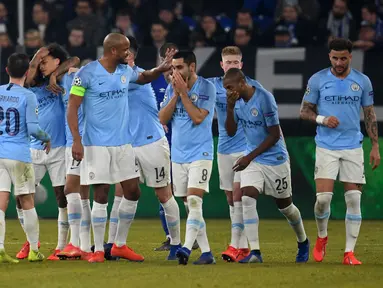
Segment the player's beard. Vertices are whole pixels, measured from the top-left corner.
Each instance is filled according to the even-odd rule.
[[[333,66],[333,70],[335,73],[335,74],[339,76],[343,76],[347,73],[349,65],[345,65],[344,67],[340,66]],[[336,68],[342,68],[342,70],[343,71],[339,72],[340,70]]]

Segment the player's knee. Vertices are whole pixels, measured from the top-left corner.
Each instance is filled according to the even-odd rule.
[[[57,186],[59,187],[54,187],[55,197],[56,195],[56,201],[58,205],[59,208],[65,208],[67,206],[67,202],[66,197],[64,193],[64,186]]]
[[[90,187],[88,186],[80,186],[80,195],[82,200],[85,200],[91,198],[89,197],[90,195]]]
[[[122,186],[120,183],[117,183],[115,186],[115,196],[120,197],[122,197],[124,194]]]
[[[257,199],[259,195],[259,191],[257,190],[258,189],[252,186],[247,186],[249,187],[244,187],[240,190],[242,190],[242,202],[243,200],[243,196],[246,196],[251,197]]]
[[[64,188],[64,194],[67,195],[71,193],[79,193],[80,189],[80,182],[77,176],[75,176],[67,175],[67,179],[66,184]],[[74,178],[75,177],[77,178]]]
[[[234,206],[233,193],[232,191],[225,191],[226,196],[228,204],[231,206]]]
[[[155,191],[157,197],[161,203],[165,203],[172,197],[172,193],[171,190],[170,185],[165,186],[167,187],[156,188]]]
[[[123,194],[126,199],[133,201],[137,201],[140,197],[141,192],[140,191],[138,180],[138,178],[134,179],[132,179],[122,182],[121,185],[123,190]]]
[[[330,207],[332,197],[333,193],[317,193],[315,208],[320,212],[327,210],[328,207]]]
[[[27,194],[25,195],[20,195],[18,196],[18,200],[20,204],[20,208],[18,209],[29,210],[34,208],[34,194]]]
[[[287,197],[289,198],[279,199],[275,199],[276,204],[279,210],[280,209],[284,209],[288,207],[292,204],[292,197]]]

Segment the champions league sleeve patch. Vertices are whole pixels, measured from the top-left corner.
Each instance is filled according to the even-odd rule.
[[[305,96],[306,95],[310,94],[311,91],[309,86],[307,85],[305,92]]]
[[[80,76],[79,78],[78,76],[74,78],[73,83],[74,86],[81,86],[82,82]]]

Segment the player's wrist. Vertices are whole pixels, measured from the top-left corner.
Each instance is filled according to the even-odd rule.
[[[315,119],[316,123],[319,125],[324,125],[324,121],[326,117],[322,115],[317,115]]]

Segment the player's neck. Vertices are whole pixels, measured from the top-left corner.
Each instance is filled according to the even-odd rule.
[[[252,86],[248,86],[246,90],[246,92],[242,97],[245,102],[248,102],[253,96],[255,92],[256,88]]]
[[[344,79],[349,75],[351,71],[351,67],[349,67],[344,73],[340,75],[335,73],[334,69],[332,67],[331,69],[331,73],[336,77],[340,79]]]
[[[192,74],[190,78],[188,80],[187,87],[188,85],[189,91],[193,86],[195,82],[196,82],[198,77],[197,74],[193,73],[195,74]]]
[[[106,56],[102,56],[99,61],[101,65],[105,68],[106,71],[110,73],[114,73],[117,68],[117,67],[119,63],[118,63],[112,59]]]
[[[23,87],[25,83],[25,77],[24,77],[20,79],[21,78],[12,78],[11,76],[9,83],[11,84],[15,84]]]

